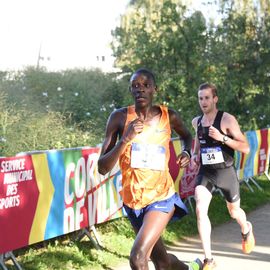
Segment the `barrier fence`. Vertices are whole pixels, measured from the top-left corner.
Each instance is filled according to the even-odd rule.
[[[270,129],[260,129],[262,130],[251,131],[247,131],[245,134],[247,139],[250,146],[250,153],[247,155],[239,152],[235,152],[235,167],[236,167],[239,179],[241,179],[247,184],[251,191],[253,191],[252,187],[249,184],[250,181],[254,183],[259,189],[261,189],[254,179],[254,177],[264,174],[267,176],[268,180],[270,180],[269,173],[270,147]]]
[[[12,157],[0,158],[0,267],[3,263],[3,256],[11,251],[42,241],[66,234],[75,231],[84,229],[123,216],[122,200],[119,192],[122,187],[121,181],[122,177],[118,164],[105,176],[100,175],[97,170],[97,164],[100,148],[96,147],[76,148],[22,153]],[[269,164],[270,129],[245,132],[251,147],[250,155],[245,155],[237,152],[235,165],[240,178],[247,179],[265,173],[270,181],[268,172]],[[194,195],[195,177],[199,168],[193,164],[184,169],[180,169],[176,162],[176,157],[182,150],[181,140],[172,139],[170,143],[170,151],[171,157],[169,163],[170,172],[175,182],[175,186],[177,191],[183,199],[187,199]]]
[[[122,201],[119,192],[121,188],[121,175],[118,168],[112,171],[104,177],[97,173],[97,161],[99,154],[99,148],[92,148],[70,149],[40,152],[12,157],[0,159],[0,254],[32,244],[65,234],[115,218],[122,216]]]

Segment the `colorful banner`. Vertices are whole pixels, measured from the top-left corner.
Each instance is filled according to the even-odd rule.
[[[122,176],[118,164],[113,169],[110,173],[104,176],[100,175],[97,170],[97,164],[100,148],[96,147],[81,148],[45,151],[16,155],[16,157],[0,158],[0,254],[68,233],[123,216],[122,199],[119,193],[122,187]],[[247,155],[236,152],[235,157],[235,165],[240,178],[252,177],[268,171],[270,152],[270,128],[261,130],[245,132],[252,151]],[[195,180],[199,167],[192,163],[185,169],[180,168],[176,161],[177,157],[182,150],[182,145],[180,139],[172,139],[170,143],[170,155],[169,166],[170,172],[175,182],[176,191],[184,198],[194,195]]]
[[[31,230],[36,211],[36,208],[39,195],[35,172],[33,168],[33,161],[31,156],[26,156],[17,158],[15,157],[0,159],[0,254],[28,244],[28,240]]]
[[[250,153],[247,155],[243,153],[236,151],[235,154],[235,165],[239,179],[244,179],[256,176],[261,175],[268,172],[269,167],[270,151],[270,129],[261,129],[263,130],[250,131],[246,131],[245,135],[248,141],[250,148]]]
[[[115,218],[123,216],[122,204],[122,200],[119,193],[121,189],[121,176],[118,165],[106,176],[101,176],[97,171],[97,162],[99,155],[99,148],[82,148],[78,149],[68,149],[56,151],[49,151],[0,159],[0,254],[22,247],[58,236]]]
[[[195,185],[195,178],[198,172],[199,168],[199,166],[194,163],[195,162],[190,163],[188,167],[184,168],[180,168],[180,167],[176,162],[177,156],[181,153],[183,149],[182,142],[178,139],[172,139],[170,143],[170,154],[169,167],[171,175],[175,183],[175,188],[178,193],[179,193],[181,198],[183,199],[188,197],[194,195]],[[195,141],[193,139],[192,146],[192,152],[193,150]]]

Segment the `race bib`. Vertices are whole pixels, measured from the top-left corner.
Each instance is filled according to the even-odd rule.
[[[165,147],[158,145],[152,144],[148,144],[132,143],[131,154],[131,167],[134,168],[144,168],[163,171],[165,170],[165,160],[166,162],[165,153]]]
[[[221,147],[210,147],[208,148],[202,148],[201,151],[202,164],[204,165],[208,165],[222,163],[224,162],[223,153],[222,155]]]

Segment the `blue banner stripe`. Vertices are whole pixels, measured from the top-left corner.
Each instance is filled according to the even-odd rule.
[[[65,169],[63,158],[63,151],[56,151],[47,153],[47,158],[50,171],[51,177],[55,190],[52,203],[50,210],[49,216],[47,222],[45,234],[45,239],[47,239],[58,236],[63,234],[64,232],[63,222],[64,218],[63,214],[65,209],[64,196],[65,171]]]
[[[240,170],[241,168],[241,155],[242,157],[241,152],[237,151],[235,151],[235,157],[234,155],[235,159],[235,163],[234,163],[236,170]]]
[[[255,158],[258,147],[258,140],[257,136],[256,131],[248,131],[247,133],[246,131],[246,136],[249,143],[250,148],[250,152],[245,165],[244,169],[244,173],[243,177],[246,178],[252,177],[255,175],[254,170]]]

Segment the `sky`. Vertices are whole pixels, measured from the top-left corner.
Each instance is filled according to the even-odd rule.
[[[111,32],[120,22],[120,15],[124,13],[129,0],[0,0],[0,70],[17,70],[22,69],[28,66],[43,66],[52,71],[76,68],[85,68],[100,67],[105,71],[111,71],[114,59],[109,44],[112,39]],[[190,0],[185,0],[188,2],[195,2]],[[102,62],[102,56],[106,58]],[[194,1],[200,3],[203,1]]]
[[[61,70],[71,68],[89,68],[102,64],[111,67],[113,62],[112,52],[109,46],[111,39],[111,31],[120,21],[120,14],[124,13],[128,0],[0,0],[0,70],[16,70],[25,68],[27,66],[44,66],[49,70]],[[102,56],[105,56],[105,61],[102,62]]]

